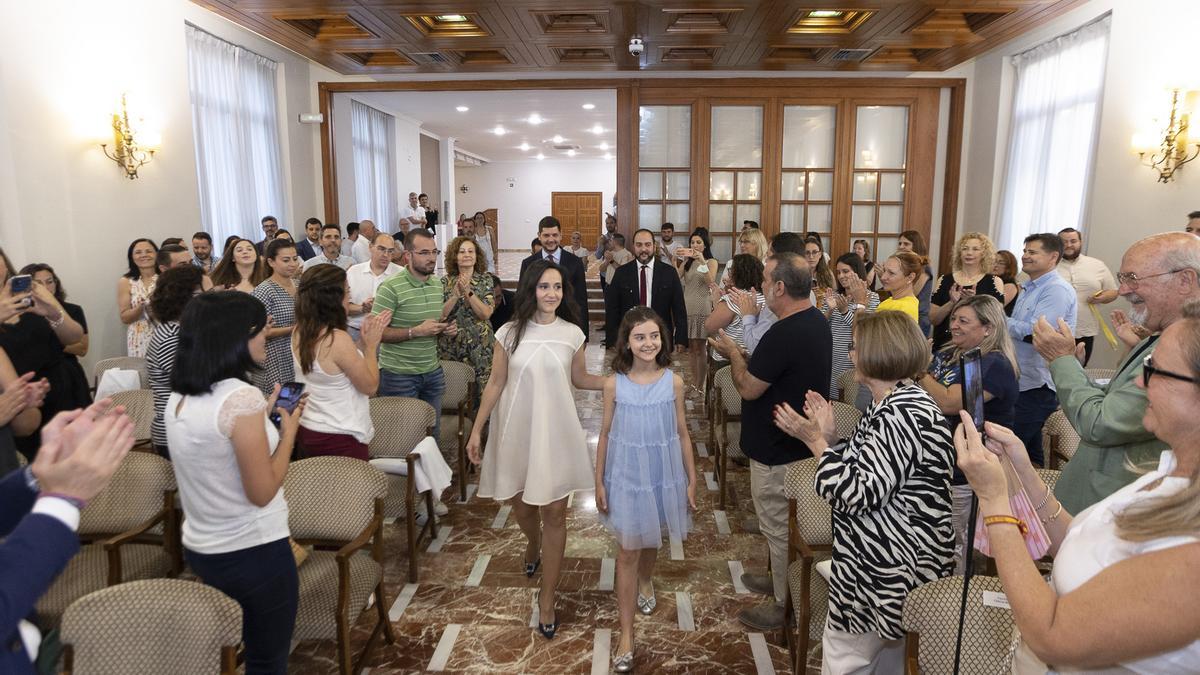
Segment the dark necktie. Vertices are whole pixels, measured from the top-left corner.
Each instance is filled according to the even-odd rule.
[[[554,253],[549,253],[551,254],[547,254],[546,259],[553,263],[557,265],[559,263],[558,262]]]
[[[639,304],[644,306],[647,305],[647,284],[646,273],[647,265],[642,264],[640,272],[639,303]]]

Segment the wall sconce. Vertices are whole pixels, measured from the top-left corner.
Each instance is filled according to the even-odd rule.
[[[1200,142],[1188,142],[1189,113],[1195,110],[1198,92],[1184,92],[1180,89],[1173,89],[1168,123],[1165,129],[1139,132],[1133,137],[1133,146],[1143,164],[1158,172],[1158,182],[1167,183],[1173,180],[1176,172],[1184,165],[1200,155]],[[1181,96],[1186,98],[1188,105],[1181,108],[1180,103]]]
[[[102,143],[101,146],[106,156],[118,164],[130,180],[138,179],[138,169],[153,159],[158,141],[150,132],[141,132],[139,138],[137,130],[131,125],[126,102],[126,95],[122,93],[120,113],[114,113],[112,118],[113,140],[113,150],[109,152],[108,143]]]

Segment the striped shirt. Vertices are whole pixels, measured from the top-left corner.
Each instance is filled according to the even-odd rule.
[[[175,321],[156,324],[146,352],[146,372],[148,383],[153,395],[154,413],[151,425],[152,443],[157,446],[167,446],[167,436],[164,424],[164,410],[171,392],[170,380],[179,340],[179,323]]]
[[[379,286],[375,296],[372,311],[377,314],[387,310],[393,310],[390,328],[413,328],[428,319],[438,320],[441,316],[443,301],[443,286],[438,278],[431,275],[423,282],[417,281],[406,268]],[[381,369],[398,374],[422,374],[431,372],[439,367],[436,336],[422,336],[399,342],[382,344],[379,360]]]

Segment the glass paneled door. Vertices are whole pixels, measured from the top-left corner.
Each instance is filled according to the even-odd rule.
[[[763,196],[763,107],[756,105],[715,106],[711,107],[711,119],[709,175],[709,227],[714,257],[723,263],[729,260],[736,251],[736,238],[746,220],[761,224],[761,207]]]
[[[672,222],[676,232],[686,234],[691,228],[690,208],[691,190],[691,105],[662,105],[658,106],[642,106],[639,111],[638,225],[656,232],[663,223]]]
[[[909,107],[902,105],[857,105],[855,109],[855,132],[854,171],[851,192],[851,206],[850,231],[852,239],[867,239],[877,260],[882,259],[883,253],[893,250],[899,234],[906,229],[905,216],[908,151]]]
[[[785,105],[783,109],[783,125],[779,231],[819,233],[828,248],[832,229],[835,161],[837,106]]]

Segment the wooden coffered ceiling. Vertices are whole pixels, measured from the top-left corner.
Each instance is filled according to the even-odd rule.
[[[942,71],[965,61],[1042,24],[1085,0],[823,0],[725,1],[471,0],[420,2],[382,0],[192,0],[198,4],[343,74],[391,75],[417,73],[572,70],[801,70]],[[634,35],[646,41],[641,58],[630,56],[627,45]]]

